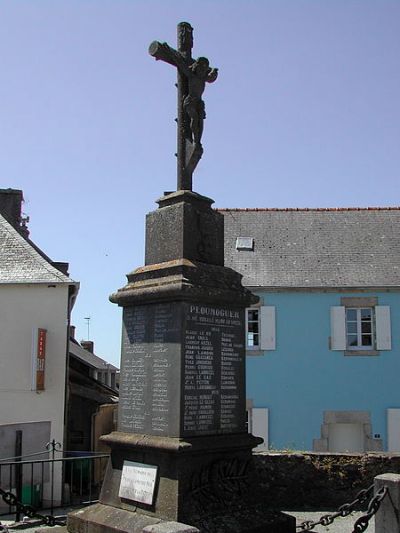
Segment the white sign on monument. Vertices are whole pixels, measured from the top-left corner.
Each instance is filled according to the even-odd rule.
[[[157,474],[157,466],[134,462],[125,460],[123,464],[119,493],[119,497],[150,505],[152,505],[154,496],[155,485]]]

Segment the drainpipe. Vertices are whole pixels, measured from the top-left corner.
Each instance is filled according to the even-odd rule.
[[[71,320],[71,312],[76,300],[79,289],[79,283],[69,285],[68,301],[67,318],[67,329],[66,350],[65,367],[64,408],[64,426],[63,445],[63,449],[66,450],[67,448],[67,432],[68,426],[69,394],[69,343]]]

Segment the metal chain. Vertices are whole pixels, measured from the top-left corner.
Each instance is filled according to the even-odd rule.
[[[371,486],[358,492],[355,498],[352,502],[343,504],[339,507],[337,512],[321,516],[318,521],[307,520],[296,526],[296,529],[300,529],[300,532],[306,531],[310,531],[318,525],[328,526],[328,525],[332,524],[335,519],[339,517],[345,517],[355,510],[356,506],[357,506],[365,502],[373,491],[374,485],[372,484]],[[355,529],[352,533],[357,533],[365,531],[365,529],[361,529],[357,530]]]
[[[26,505],[18,501],[17,497],[13,493],[5,491],[0,488],[0,494],[4,502],[8,505],[17,508],[17,511],[22,513],[30,518],[37,518],[40,520],[40,524],[36,524],[38,525],[43,524],[47,526],[65,525],[65,519],[58,519],[52,515],[43,515],[37,512],[35,508],[29,505]],[[7,531],[7,527],[0,524],[0,531]]]
[[[381,503],[388,493],[388,488],[385,486],[379,490],[371,500],[368,506],[367,512],[359,518],[357,520],[354,525],[353,533],[363,533],[367,529],[370,520],[376,513],[379,510]]]

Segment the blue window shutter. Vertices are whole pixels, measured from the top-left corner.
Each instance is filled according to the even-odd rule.
[[[260,350],[276,350],[276,329],[275,306],[260,306]]]
[[[342,351],[346,350],[346,335],[345,312],[345,306],[334,306],[330,308],[331,318],[331,350],[335,350]]]
[[[391,329],[390,310],[390,306],[376,306],[375,309],[376,333],[376,346],[378,350],[391,350]]]

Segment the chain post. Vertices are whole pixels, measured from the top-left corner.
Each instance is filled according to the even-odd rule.
[[[375,529],[376,533],[398,533],[400,530],[399,520],[400,512],[400,474],[386,473],[375,477],[375,492],[377,496],[383,488],[386,487],[388,492],[387,497],[380,501],[380,507],[375,517]]]
[[[353,533],[362,533],[368,528],[369,522],[371,519],[377,512],[380,508],[381,503],[388,493],[388,489],[385,485],[376,492],[374,497],[370,501],[368,507],[367,512],[358,519],[356,521],[354,525]],[[395,533],[395,530],[389,529],[380,530],[379,528],[375,527],[375,533]]]

